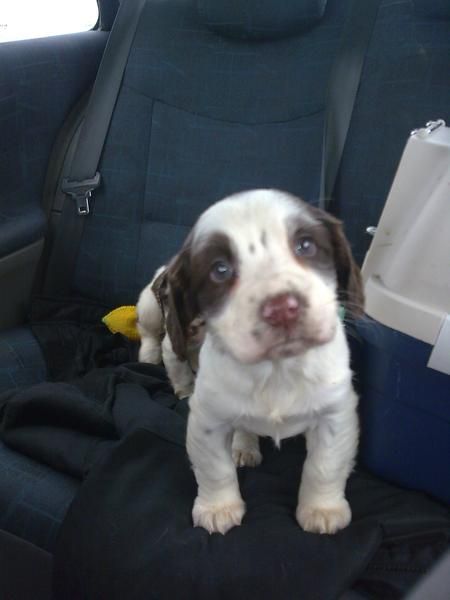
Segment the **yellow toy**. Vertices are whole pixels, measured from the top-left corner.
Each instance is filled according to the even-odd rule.
[[[122,306],[115,309],[110,312],[102,318],[102,321],[112,333],[119,333],[131,340],[136,341],[140,340],[140,336],[137,327],[137,315],[136,306]]]

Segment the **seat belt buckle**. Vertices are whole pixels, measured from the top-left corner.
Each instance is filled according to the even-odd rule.
[[[93,178],[80,181],[70,180],[66,178],[63,179],[61,187],[62,191],[69,196],[75,201],[78,215],[83,216],[87,216],[90,212],[90,200],[92,196],[92,192],[100,185],[100,174],[98,170]]]

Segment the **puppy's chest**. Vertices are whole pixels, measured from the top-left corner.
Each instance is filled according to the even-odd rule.
[[[314,424],[322,407],[321,394],[318,386],[296,375],[281,372],[273,374],[269,377],[258,382],[246,400],[244,409],[240,420],[243,427],[258,434],[273,437],[276,442],[280,440],[303,432]]]

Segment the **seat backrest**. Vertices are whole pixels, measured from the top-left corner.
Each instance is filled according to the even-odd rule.
[[[86,226],[75,276],[75,288],[78,293],[111,304],[135,301],[139,290],[150,278],[155,269],[176,252],[196,218],[211,203],[230,193],[256,187],[275,187],[291,191],[314,203],[318,198],[324,102],[330,68],[339,44],[341,30],[349,4],[346,0],[298,0],[284,3],[271,0],[172,0],[168,2],[149,0],[144,8],[131,51],[100,165],[104,185],[96,191],[94,211]]]
[[[87,222],[76,269],[75,286],[77,293],[112,305],[132,302],[156,269],[176,252],[197,216],[213,202],[233,192],[258,187],[275,187],[290,191],[313,203],[318,199],[324,109],[329,73],[339,45],[342,27],[351,4],[350,0],[299,0],[288,2],[267,0],[147,0],[133,44],[100,165],[104,185],[96,192],[94,212]],[[348,234],[361,258],[366,242],[365,226],[376,223],[409,130],[436,115],[450,99],[450,82],[446,81],[450,40],[446,15],[432,15],[427,8],[441,0],[382,1],[368,56],[342,166],[335,209],[345,220]]]

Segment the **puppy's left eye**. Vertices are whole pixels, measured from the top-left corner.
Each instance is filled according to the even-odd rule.
[[[311,257],[315,255],[317,251],[317,247],[312,237],[308,236],[301,236],[296,239],[294,245],[294,250],[296,255],[301,256]]]
[[[233,267],[227,262],[223,260],[219,260],[214,263],[211,268],[210,273],[210,278],[216,283],[222,283],[229,280],[233,276],[234,272]]]

